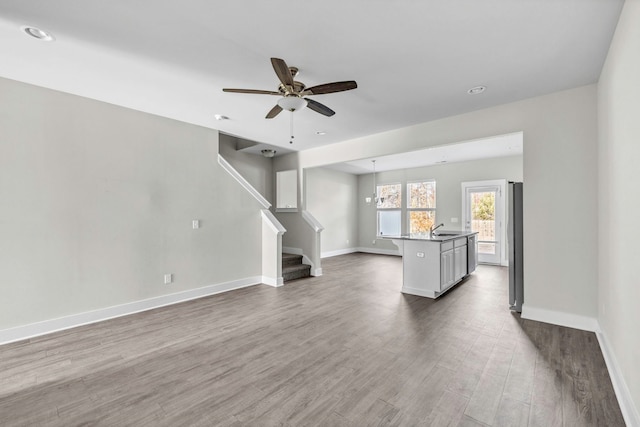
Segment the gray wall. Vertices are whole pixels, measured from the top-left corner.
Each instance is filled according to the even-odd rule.
[[[463,226],[462,222],[462,197],[461,182],[500,179],[505,179],[515,181],[523,181],[523,156],[518,156],[504,157],[407,169],[376,173],[376,184],[395,183],[400,183],[405,187],[407,181],[436,179],[436,221],[445,224],[444,229],[453,230],[461,230]],[[371,196],[373,189],[372,174],[359,175],[359,247],[367,249],[381,251],[397,251],[397,247],[387,240],[381,239],[376,239],[377,217],[375,204],[366,205],[364,198]],[[458,218],[458,223],[451,223],[452,216]],[[406,206],[405,200],[402,206]]]
[[[305,169],[306,203],[307,209],[325,228],[321,235],[321,249],[324,256],[344,250],[358,247],[358,177],[354,175],[324,168]]]
[[[524,256],[525,308],[532,313],[562,317],[563,321],[579,323],[586,319],[595,321],[597,312],[597,234],[594,229],[597,223],[597,198],[593,195],[597,184],[597,121],[596,85],[590,85],[443,119],[300,152],[279,160],[279,164],[297,164],[300,169],[414,150],[427,147],[523,131],[524,145],[523,178],[527,186],[524,195]],[[576,215],[576,206],[580,206],[580,215]],[[557,220],[561,217],[571,221]]]
[[[219,139],[219,152],[255,189],[273,205],[275,205],[275,199],[273,162],[273,158],[266,158],[262,156],[241,151],[236,150],[237,138],[224,134],[220,134]]]
[[[640,73],[640,1],[629,1],[625,3],[598,85],[599,141],[598,151],[599,165],[599,304],[599,315],[600,325],[624,378],[635,407],[636,423],[640,423],[640,370],[638,366],[640,355],[640,335],[635,328],[640,324],[640,275],[638,271],[638,243],[640,239],[640,228],[638,224],[640,205],[639,191],[640,171],[638,164],[640,157],[640,86],[637,79]]]
[[[217,165],[218,135],[216,131],[5,79],[0,79],[0,201],[0,290],[0,330],[233,280],[261,275],[261,222],[258,203]],[[164,273],[174,273],[175,283],[168,285],[162,284]],[[202,228],[196,231],[191,228],[192,219],[202,220]]]

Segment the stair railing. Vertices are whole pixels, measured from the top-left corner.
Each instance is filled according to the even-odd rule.
[[[218,153],[218,162],[224,170],[228,173],[250,194],[262,205],[264,209],[260,210],[262,225],[262,283],[276,287],[283,285],[282,268],[282,235],[287,231],[269,210],[271,203],[257,190],[230,164]]]

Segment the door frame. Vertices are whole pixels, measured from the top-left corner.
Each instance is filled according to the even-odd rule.
[[[468,209],[467,202],[467,192],[469,188],[479,189],[483,188],[492,189],[498,186],[499,190],[496,199],[496,219],[499,230],[499,265],[508,266],[508,260],[506,259],[507,251],[506,229],[507,201],[506,187],[507,183],[506,179],[491,180],[464,182],[461,183],[462,202],[461,206],[462,212],[461,218],[462,218],[464,230],[467,230]]]

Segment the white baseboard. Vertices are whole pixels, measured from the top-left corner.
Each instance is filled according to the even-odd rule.
[[[401,292],[405,294],[409,294],[434,299],[436,298],[436,293],[433,291],[421,289],[414,288],[403,286]]]
[[[606,364],[619,405],[627,426],[640,426],[640,414],[635,406],[632,398],[614,354],[606,336],[601,330],[599,323],[595,318],[584,316],[571,314],[533,307],[523,304],[522,313],[522,318],[588,331],[595,332]]]
[[[325,258],[337,256],[347,254],[358,252],[358,248],[344,248],[346,249],[341,249],[332,251],[322,252],[321,254],[321,258]]]
[[[315,277],[322,276],[322,268],[320,267],[316,267],[314,263],[312,262],[308,256],[304,255],[301,256],[303,256],[302,263],[311,266],[310,273],[310,275]]]
[[[287,247],[282,247],[282,251],[283,253],[287,253],[295,255],[303,255],[303,252],[301,248]]]
[[[283,286],[284,282],[283,281],[283,277],[273,278],[265,276],[262,276],[262,283],[270,286],[277,287]]]
[[[369,253],[373,254],[388,255],[401,256],[399,250],[381,249],[366,247],[357,247],[357,252]]]
[[[204,287],[156,297],[101,309],[25,325],[12,328],[0,330],[0,345],[23,340],[84,325],[132,314],[199,298],[263,283],[262,276],[256,276],[208,286]]]
[[[599,325],[596,318],[550,310],[541,308],[533,307],[523,304],[521,316],[522,318],[532,320],[588,331],[595,332],[599,332]]]
[[[597,337],[612,383],[621,411],[627,426],[640,426],[640,414],[635,406],[629,390],[625,381],[606,335],[602,332],[596,332]]]

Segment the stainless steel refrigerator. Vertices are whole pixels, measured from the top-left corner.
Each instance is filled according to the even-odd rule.
[[[509,303],[511,311],[521,312],[523,301],[523,184],[520,182],[509,182],[508,187],[508,212],[507,225],[509,273]]]

